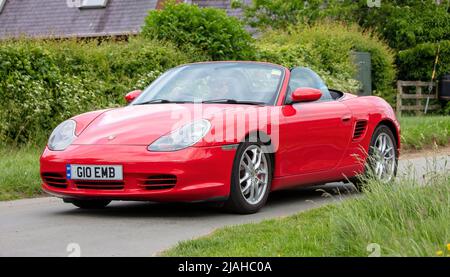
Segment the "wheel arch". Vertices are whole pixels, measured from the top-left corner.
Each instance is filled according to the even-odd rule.
[[[400,134],[398,129],[395,123],[391,120],[386,118],[386,119],[381,120],[377,125],[375,129],[379,126],[383,125],[389,128],[393,134],[396,141],[397,148],[397,152],[399,152],[400,146]]]
[[[276,161],[274,148],[272,142],[271,136],[265,132],[260,130],[253,130],[255,131],[248,132],[245,136],[241,143],[244,142],[255,142],[259,141],[263,143],[266,147],[266,150],[271,160],[271,167],[272,177],[274,174]]]

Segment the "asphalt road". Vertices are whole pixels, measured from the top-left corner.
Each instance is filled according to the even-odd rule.
[[[264,219],[289,215],[304,210],[310,209],[332,201],[339,201],[344,198],[358,195],[351,186],[340,183],[333,183],[328,185],[276,192],[271,195],[266,206],[261,212],[251,215],[236,215],[228,214],[204,204],[157,204],[137,202],[114,202],[104,210],[88,211],[79,209],[52,197],[12,201],[0,202],[0,256],[67,256],[79,251],[80,256],[152,256],[182,240],[186,240],[207,234],[221,226],[260,221]],[[448,162],[450,155],[434,158],[417,158],[400,161],[399,174],[414,171],[416,178],[420,180],[425,172],[449,170]]]

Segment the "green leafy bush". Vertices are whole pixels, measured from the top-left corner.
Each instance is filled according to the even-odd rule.
[[[333,23],[323,23],[310,26],[290,26],[284,32],[278,31],[269,31],[264,34],[258,43],[259,59],[282,64],[289,67],[296,66],[307,66],[318,72],[327,82],[330,87],[354,92],[358,87],[354,79],[355,73],[355,68],[351,51],[366,51],[372,54],[372,85],[375,93],[386,98],[392,102],[394,93],[392,87],[395,77],[394,57],[392,52],[385,43],[369,32],[363,32],[356,26],[350,26]]]
[[[430,81],[433,69],[438,46],[440,43],[440,49],[439,60],[436,68],[437,72],[437,77],[450,73],[450,41],[446,40],[439,43],[425,43],[417,45],[417,46],[407,50],[399,51],[397,59],[398,69],[399,70],[398,79],[403,80],[417,80]]]
[[[154,39],[169,41],[182,48],[190,47],[201,51],[205,53],[213,60],[225,60],[248,59],[252,57],[253,52],[251,35],[244,28],[240,21],[234,17],[230,17],[222,10],[211,8],[201,8],[195,5],[169,3],[161,10],[151,10],[146,20],[142,32],[144,36]]]
[[[263,30],[268,28],[283,29],[290,25],[307,24],[311,24],[326,18],[337,20],[349,20],[354,17],[354,22],[358,21],[355,17],[357,15],[356,11],[359,5],[352,0],[328,0],[326,4],[321,0],[311,0],[307,1],[301,0],[253,0],[252,5],[244,7],[245,20],[249,25]]]
[[[450,39],[450,18],[449,7],[444,2],[440,5],[433,4],[433,1],[413,0],[402,0],[382,1],[380,7],[369,8],[366,1],[342,0],[331,0],[327,1],[313,0],[309,1],[299,0],[286,1],[282,0],[253,0],[253,4],[245,8],[246,22],[252,26],[262,29],[271,28],[282,29],[292,24],[309,24],[328,19],[356,23],[365,28],[373,29],[380,33],[393,49],[406,49],[425,42],[434,42],[445,39]]]
[[[395,49],[407,49],[413,47],[418,44],[428,42],[435,42],[441,40],[450,40],[450,14],[447,5],[443,3],[439,5],[434,4],[433,1],[413,0],[406,1],[400,0],[396,1],[383,1],[380,8],[364,10],[361,14],[360,23],[363,27],[373,28],[381,34],[388,42],[391,47]]]
[[[444,107],[442,111],[442,114],[447,115],[449,115],[450,117],[450,102],[447,102]]]
[[[132,89],[143,88],[156,78],[162,71],[183,63],[202,58],[190,53],[182,53],[169,44],[139,39],[133,39],[128,42],[103,42],[99,46],[97,41],[86,42],[72,41],[37,41],[25,40],[2,42],[0,46],[0,96],[0,144],[18,144],[32,142],[40,142],[46,139],[53,128],[60,122],[76,114],[100,108],[124,103],[123,95]]]

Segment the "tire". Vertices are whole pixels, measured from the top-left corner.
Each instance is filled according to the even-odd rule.
[[[359,190],[362,190],[364,185],[364,181],[371,178],[374,178],[386,183],[394,179],[397,173],[398,161],[397,142],[390,128],[385,125],[379,125],[375,130],[372,136],[369,148],[368,155],[366,162],[364,175],[356,177],[351,180]],[[386,157],[390,157],[391,163],[384,165],[381,169],[381,175],[380,172],[380,167],[379,163],[382,155],[385,162],[387,162]],[[381,137],[386,140],[386,146],[385,150],[390,150],[383,153],[381,153],[380,148]]]
[[[257,212],[265,205],[270,191],[272,179],[272,161],[263,144],[259,142],[255,143],[244,142],[238,147],[233,165],[229,199],[224,203],[224,208],[230,211],[241,214],[249,214]],[[258,153],[256,159],[252,153]],[[256,162],[250,164],[249,160],[249,159]],[[257,159],[260,155],[261,159]],[[259,163],[259,167],[255,168]]]
[[[70,202],[77,207],[83,209],[102,209],[106,207],[111,201],[109,200],[74,200]]]

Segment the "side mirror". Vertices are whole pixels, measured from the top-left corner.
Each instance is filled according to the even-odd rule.
[[[142,92],[141,90],[135,90],[130,92],[125,95],[125,99],[127,103],[130,103],[139,96]]]
[[[310,102],[315,101],[320,99],[322,95],[322,92],[318,89],[306,87],[300,87],[302,88],[297,88],[292,94],[291,99],[292,97],[292,103],[303,102]]]

